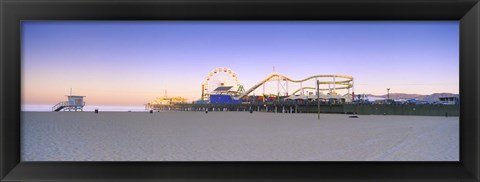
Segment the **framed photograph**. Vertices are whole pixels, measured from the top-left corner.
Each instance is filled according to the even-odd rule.
[[[341,180],[390,180],[479,181],[478,136],[478,84],[480,31],[478,27],[480,6],[477,1],[337,1],[243,1],[97,1],[2,1],[1,96],[1,180],[8,181],[146,180]]]

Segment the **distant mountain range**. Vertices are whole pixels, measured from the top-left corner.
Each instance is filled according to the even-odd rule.
[[[390,93],[389,96],[390,99],[415,99],[427,101],[439,101],[437,100],[441,97],[459,97],[459,94],[445,93],[436,93],[429,95],[412,94],[398,93]],[[379,95],[365,94],[368,96],[377,97],[381,97],[385,98],[387,97],[386,93],[385,95]]]

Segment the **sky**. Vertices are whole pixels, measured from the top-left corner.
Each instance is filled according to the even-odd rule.
[[[87,105],[128,106],[140,106],[158,97],[164,96],[167,90],[167,96],[181,96],[193,101],[201,98],[201,85],[212,70],[219,67],[226,67],[235,72],[241,84],[248,89],[272,73],[274,67],[276,72],[294,79],[302,79],[312,75],[327,74],[347,75],[355,77],[355,94],[370,94],[385,95],[389,87],[391,93],[431,94],[434,93],[459,93],[459,21],[453,21],[23,21],[21,25],[22,35],[22,105],[54,105],[60,101],[64,101],[72,88],[74,95],[84,95]],[[266,88],[267,92],[275,92],[277,83],[267,83]],[[299,84],[289,84],[289,92],[299,88]],[[260,88],[254,92],[261,94]]]

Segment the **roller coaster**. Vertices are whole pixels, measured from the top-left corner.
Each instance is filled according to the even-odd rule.
[[[255,90],[262,86],[263,86],[263,92],[262,96],[265,96],[265,83],[273,81],[277,81],[277,89],[276,94],[272,94],[278,99],[279,98],[295,100],[298,99],[314,99],[318,98],[323,99],[333,99],[340,100],[344,102],[351,102],[354,98],[354,79],[352,76],[342,75],[314,75],[303,79],[295,80],[278,73],[273,73],[268,76],[247,90],[244,90],[243,85],[240,84],[237,74],[230,69],[226,68],[216,68],[207,75],[204,83],[202,85],[202,93],[201,100],[206,103],[210,102],[225,103],[239,103],[243,101],[248,101],[248,99]],[[296,83],[301,85],[297,89],[292,92],[288,89],[288,84]],[[318,81],[318,83],[319,96],[316,95],[317,88],[316,87]],[[315,85],[315,87],[309,86],[302,86],[305,84]],[[305,93],[305,90],[314,90],[311,92]],[[342,95],[338,93],[338,91],[346,93]],[[220,97],[224,97],[223,101],[219,100]]]

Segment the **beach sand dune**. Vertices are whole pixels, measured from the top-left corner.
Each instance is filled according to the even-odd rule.
[[[97,114],[90,112],[22,112],[21,157],[23,161],[459,161],[459,117],[450,117],[361,115],[357,118],[348,118],[348,115],[336,114],[322,114],[319,121],[316,114],[297,114],[229,112],[164,112],[151,114],[142,112],[101,112]]]

